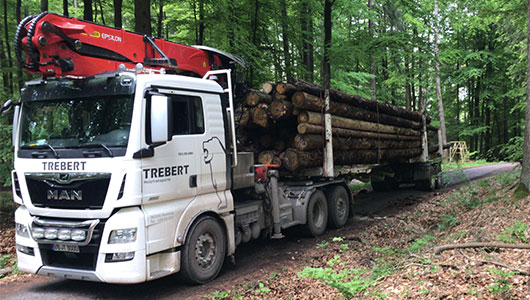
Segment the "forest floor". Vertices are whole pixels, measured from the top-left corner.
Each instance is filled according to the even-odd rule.
[[[241,283],[224,290],[218,290],[203,297],[207,299],[345,299],[530,299],[530,250],[495,248],[482,248],[450,250],[435,254],[434,247],[446,244],[477,242],[494,242],[530,245],[530,197],[518,200],[511,198],[519,171],[512,171],[463,185],[451,191],[427,195],[420,199],[410,199],[406,209],[386,210],[386,216],[361,218],[355,222],[356,226],[343,231],[337,231],[335,236],[316,242],[313,248],[304,254],[305,260],[298,264],[284,267],[279,272],[268,274],[264,280]]]
[[[288,238],[281,243],[257,242],[247,251],[258,252],[251,255],[256,266],[250,267],[243,257],[237,266],[227,267],[214,282],[196,288],[175,284],[175,277],[170,277],[136,286],[121,286],[53,279],[18,273],[16,269],[0,281],[6,293],[16,295],[20,299],[35,299],[35,295],[41,295],[42,299],[58,296],[71,299],[126,298],[133,295],[143,299],[175,299],[175,294],[180,293],[179,299],[227,299],[530,299],[530,250],[495,248],[484,248],[448,250],[435,255],[434,247],[446,244],[472,242],[497,242],[530,245],[530,197],[516,200],[511,197],[520,172],[516,170],[464,184],[454,188],[444,188],[442,192],[418,193],[403,200],[391,202],[388,208],[374,214],[356,215],[343,229],[331,230],[319,239]],[[14,232],[12,215],[0,215],[0,252],[5,265],[14,266]],[[230,271],[234,268],[242,271]]]

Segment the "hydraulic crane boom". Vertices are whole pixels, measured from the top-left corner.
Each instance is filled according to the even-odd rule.
[[[117,70],[121,64],[130,69],[135,67],[137,63],[141,63],[145,66],[154,69],[164,68],[166,72],[201,77],[211,70],[234,68],[236,63],[244,66],[243,60],[233,55],[212,48],[201,46],[188,46],[171,42],[158,38],[154,38],[141,34],[50,13],[44,12],[38,15],[28,16],[20,22],[15,34],[15,50],[16,56],[21,65],[30,73],[39,73],[45,76],[88,76],[107,71]],[[23,50],[26,55],[25,60],[22,56]]]

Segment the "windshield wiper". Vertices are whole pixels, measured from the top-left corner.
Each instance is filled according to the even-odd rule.
[[[46,148],[50,149],[53,153],[55,158],[60,158],[60,156],[53,146],[52,146],[49,144],[39,144],[41,145],[29,146],[26,148],[32,149],[39,149]],[[23,147],[25,148],[27,147]]]
[[[82,147],[89,148],[95,148],[100,147],[106,150],[108,153],[110,157],[114,157],[114,155],[110,148],[104,144],[100,143],[94,143],[90,144],[83,144],[78,147],[84,148]]]

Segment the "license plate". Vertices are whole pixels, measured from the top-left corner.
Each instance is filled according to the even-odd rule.
[[[79,246],[75,245],[63,245],[56,244],[52,245],[52,251],[65,252],[80,253]]]

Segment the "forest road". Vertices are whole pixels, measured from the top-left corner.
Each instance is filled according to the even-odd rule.
[[[178,275],[174,275],[145,283],[133,285],[119,285],[58,279],[38,276],[31,276],[15,282],[0,285],[0,294],[2,299],[135,299],[199,299],[217,291],[225,291],[233,286],[246,283],[252,285],[276,272],[281,272],[285,267],[301,265],[305,259],[304,254],[309,252],[321,240],[328,240],[335,236],[346,236],[356,225],[356,218],[370,218],[374,220],[392,215],[397,211],[406,209],[411,202],[429,198],[436,192],[422,192],[406,187],[390,193],[382,193],[368,192],[358,194],[355,198],[356,202],[355,207],[356,214],[343,229],[331,230],[318,239],[310,238],[302,238],[295,233],[287,232],[286,238],[279,240],[264,240],[252,242],[239,247],[236,256],[237,265],[226,263],[218,278],[212,282],[199,286],[190,286],[180,282]],[[441,190],[447,191],[453,188],[455,184],[484,177],[511,170],[518,164],[503,163],[491,165],[468,168],[458,171],[451,171],[444,174],[444,180],[448,185]]]

